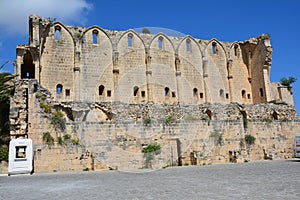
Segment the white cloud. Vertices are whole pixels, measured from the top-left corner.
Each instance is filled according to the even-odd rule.
[[[0,5],[0,29],[12,33],[14,32],[18,34],[27,34],[28,26],[28,18],[30,14],[36,14],[42,16],[46,18],[48,17],[55,18],[59,21],[66,23],[75,23],[83,25],[86,20],[86,14],[92,9],[92,5],[87,2],[87,0],[1,0]]]

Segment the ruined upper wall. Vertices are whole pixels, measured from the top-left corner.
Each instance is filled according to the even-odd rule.
[[[197,39],[190,36],[181,37],[174,37],[168,36],[163,33],[153,34],[138,33],[133,30],[121,31],[104,30],[96,25],[88,28],[67,26],[59,22],[53,22],[31,14],[30,19],[30,42],[28,46],[19,46],[17,50],[16,73],[22,75],[24,79],[27,72],[31,77],[36,79],[55,96],[55,100],[62,101],[112,102],[117,101],[125,103],[192,104],[215,103],[227,104],[231,102],[237,102],[243,104],[265,103],[274,100],[273,97],[278,97],[292,105],[292,96],[280,95],[274,95],[270,82],[270,71],[272,50],[269,35],[263,35],[240,42],[221,42],[216,39],[206,40]],[[32,55],[32,59],[24,63],[24,55]]]

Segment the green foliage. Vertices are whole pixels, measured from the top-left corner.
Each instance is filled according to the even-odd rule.
[[[243,123],[244,129],[247,129],[248,127],[248,119],[247,118],[243,118]]]
[[[66,119],[64,118],[64,114],[60,111],[57,110],[52,116],[51,119],[51,123],[55,128],[56,130],[57,128],[60,129],[62,131],[64,131],[66,128]]]
[[[52,106],[48,104],[40,103],[40,108],[45,109],[43,110],[47,113],[51,113],[53,107]]]
[[[147,117],[148,118],[144,118],[144,125],[146,125],[146,126],[150,124],[151,124],[152,121],[151,118]]]
[[[54,143],[54,139],[51,135],[50,132],[44,132],[43,135],[43,142],[47,144],[48,145],[53,145]]]
[[[63,134],[63,139],[66,140],[70,140],[71,139],[71,135],[69,134],[65,134],[64,136]]]
[[[72,144],[75,145],[79,145],[79,139],[77,138],[73,138],[72,140]]]
[[[84,168],[83,171],[89,171],[89,170],[88,166],[87,168]]]
[[[291,84],[295,83],[297,79],[295,77],[291,76],[288,78],[286,78],[284,77],[280,79],[280,83],[284,86],[291,87]]]
[[[240,139],[240,140],[239,144],[240,148],[244,148],[245,146],[245,144],[244,139]]]
[[[146,34],[150,34],[150,30],[147,28],[143,28],[142,31],[142,33]]]
[[[63,138],[61,137],[57,137],[57,141],[59,145],[63,145],[64,143]]]
[[[269,118],[263,118],[262,121],[264,122],[271,123],[273,120]]]
[[[3,161],[9,162],[8,161],[8,156],[9,152],[7,147],[0,147],[0,162]]]
[[[47,20],[49,26],[53,26],[53,25],[56,20],[56,18],[53,18],[49,17],[45,19]]]
[[[14,81],[15,75],[13,75],[9,73],[5,72],[1,72],[0,75],[0,104],[4,104],[9,105],[10,101],[10,97],[12,97],[14,93],[15,86],[14,85]],[[9,62],[7,61],[2,65],[0,66],[0,70]]]
[[[170,116],[168,116],[168,117],[164,119],[164,123],[167,125],[171,125],[169,124],[176,122],[176,119],[174,117]]]
[[[256,138],[253,136],[248,134],[246,135],[245,136],[245,141],[247,145],[253,145],[255,142]]]
[[[186,115],[184,119],[187,121],[193,121],[197,120],[197,117],[191,115],[187,115],[187,117]]]
[[[143,154],[148,153],[154,153],[159,154],[161,149],[160,145],[158,144],[149,144],[148,146],[142,149],[142,153],[145,153]]]

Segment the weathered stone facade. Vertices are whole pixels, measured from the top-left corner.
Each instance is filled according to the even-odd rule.
[[[145,167],[145,156],[141,151],[147,145],[157,143],[162,147],[160,153],[152,157],[151,164],[152,168],[161,168],[169,165],[204,164],[223,162],[237,162],[254,159],[276,159],[289,158],[293,156],[292,140],[295,133],[300,131],[300,125],[294,108],[291,90],[277,83],[270,83],[270,73],[272,49],[269,36],[264,35],[241,42],[221,42],[215,39],[209,41],[196,39],[189,36],[182,38],[170,37],[160,33],[155,35],[147,34],[139,34],[132,30],[120,32],[104,30],[96,26],[88,28],[66,26],[58,22],[53,23],[32,14],[29,19],[30,32],[29,45],[18,46],[15,70],[19,80],[16,84],[16,92],[11,104],[10,120],[12,138],[27,135],[34,141],[36,167],[37,171],[92,169],[136,169]],[[257,139],[254,145],[244,144],[246,135],[252,135]],[[56,141],[50,144],[43,137],[47,131]],[[62,143],[61,138],[67,139]]]

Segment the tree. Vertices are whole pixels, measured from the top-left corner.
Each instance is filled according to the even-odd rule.
[[[288,79],[284,77],[280,79],[280,83],[284,86],[291,87],[291,83],[292,85],[295,81],[296,82],[297,79],[295,77],[291,76],[288,78]]]
[[[5,104],[9,105],[10,96],[11,97],[12,97],[14,93],[14,81],[15,75],[13,75],[7,72],[1,72],[0,75],[0,102],[1,104]],[[0,70],[4,67],[4,65],[8,63],[8,61],[1,65]]]
[[[143,28],[142,31],[142,33],[146,34],[150,34],[150,30],[147,28]]]

